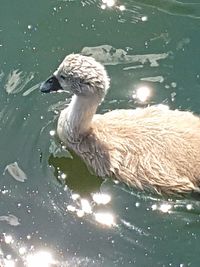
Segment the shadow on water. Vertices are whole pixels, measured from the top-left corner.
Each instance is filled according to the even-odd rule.
[[[68,188],[74,192],[78,193],[82,196],[86,196],[93,192],[99,191],[99,189],[103,181],[103,179],[94,175],[90,172],[85,164],[77,155],[70,151],[71,157],[61,157],[55,156],[51,154],[48,160],[49,165],[54,167],[54,174],[58,182],[64,185],[67,185]]]

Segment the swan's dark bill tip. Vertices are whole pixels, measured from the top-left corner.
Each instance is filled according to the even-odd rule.
[[[42,82],[40,86],[40,91],[43,93],[49,93],[50,91],[45,84],[45,82]]]
[[[55,76],[52,76],[48,78],[45,82],[41,83],[40,87],[40,91],[43,93],[47,93],[54,92],[59,90],[63,90],[63,89],[60,84],[58,80]]]

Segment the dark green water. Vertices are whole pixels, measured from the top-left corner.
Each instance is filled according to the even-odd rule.
[[[55,128],[59,110],[63,108],[65,97],[70,101],[68,94],[41,95],[38,89],[38,84],[49,76],[66,54],[83,51],[96,57],[105,64],[111,79],[111,88],[99,112],[120,108],[133,108],[144,105],[131,97],[139,85],[149,86],[153,92],[146,104],[158,104],[163,103],[174,109],[190,110],[200,115],[200,1],[191,4],[185,1],[166,0],[116,1],[115,7],[110,8],[100,0],[30,1],[0,1],[0,178],[0,266],[12,267],[33,266],[41,267],[54,266],[101,266],[105,267],[120,266],[130,266],[145,267],[152,266],[195,267],[200,265],[200,248],[199,244],[200,232],[200,203],[198,199],[191,198],[181,199],[176,198],[170,199],[148,195],[109,180],[104,181],[90,174],[81,159],[60,148],[57,138],[51,135]],[[103,204],[98,203],[97,196],[104,200]],[[103,224],[110,222],[110,226]]]

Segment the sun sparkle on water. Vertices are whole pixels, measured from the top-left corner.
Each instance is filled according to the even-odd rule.
[[[125,11],[126,9],[124,5],[120,5],[119,8],[120,11]]]
[[[9,260],[5,259],[4,262],[5,266],[3,267],[15,267],[15,262],[13,260]]]
[[[123,12],[123,11],[127,10],[126,9],[125,5],[117,3],[117,1],[115,0],[102,0],[101,9],[105,10],[107,8],[112,8],[114,7]]]
[[[137,88],[135,93],[133,94],[133,98],[135,98],[139,100],[141,102],[145,102],[150,98],[151,94],[151,88],[147,86],[141,86]]]
[[[111,201],[111,196],[107,194],[98,193],[94,193],[92,197],[95,203],[100,204],[101,204],[105,205]]]
[[[10,235],[5,235],[4,238],[6,244],[10,244],[14,242],[12,236]]]
[[[153,211],[158,210],[164,213],[169,213],[172,209],[172,205],[168,203],[164,203],[162,204],[159,206],[158,206],[155,204],[154,203],[151,207]]]
[[[108,6],[109,7],[113,7],[115,5],[116,1],[114,0],[102,0],[102,3]]]
[[[54,261],[53,257],[50,252],[44,251],[40,251],[34,254],[31,254],[27,256],[27,267],[50,267],[54,262]]]
[[[113,214],[112,214],[108,212],[99,212],[94,214],[95,218],[96,221],[101,224],[105,226],[111,227],[115,225],[115,220]]]

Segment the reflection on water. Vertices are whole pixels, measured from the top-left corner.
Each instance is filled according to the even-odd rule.
[[[97,177],[89,172],[87,167],[83,161],[76,155],[71,153],[73,156],[72,158],[60,157],[56,157],[51,154],[48,161],[50,166],[54,167],[54,174],[57,180],[62,184],[66,184],[68,188],[79,194],[83,196],[87,195],[93,192],[98,192],[101,185],[103,181],[102,178]],[[80,172],[81,169],[81,174]]]
[[[142,4],[140,5],[145,5],[153,7],[159,10],[167,13],[173,15],[177,15],[189,17],[196,19],[200,19],[200,4],[198,3],[183,3],[179,1],[173,0],[143,0],[139,1],[137,0],[132,1],[134,2]]]
[[[108,204],[111,200],[111,196],[107,194],[103,193],[94,193],[93,195],[92,193],[92,198],[95,203],[100,204],[104,204],[102,205]]]
[[[107,204],[96,204],[90,200],[90,201],[86,199],[81,199],[80,197],[79,201],[73,201],[73,205],[67,205],[67,211],[71,212],[80,218],[84,217],[88,219],[90,219],[91,223],[93,221],[95,221],[104,226],[108,226],[111,227],[116,225],[115,221],[114,216],[111,212],[108,211],[105,205]],[[101,207],[101,210],[102,211],[98,211],[99,207]],[[104,210],[102,207],[105,206]]]
[[[136,23],[140,21],[146,22],[148,19],[148,17],[140,12],[139,11],[141,8],[135,4],[137,3],[141,5],[149,6],[157,9],[168,14],[173,15],[184,16],[189,17],[195,19],[200,19],[200,4],[198,3],[184,3],[180,1],[172,0],[145,0],[137,1],[139,0],[129,1],[131,0],[127,1],[125,5],[115,0],[101,0],[102,2],[100,6],[103,10],[114,7],[121,11],[126,11],[126,16],[132,15],[132,23]],[[119,18],[121,23],[125,22],[127,20]]]
[[[44,251],[40,251],[33,254],[29,254],[26,259],[26,263],[27,267],[49,267],[53,265],[51,264],[56,264],[55,260],[53,258],[52,254],[50,252]]]
[[[104,9],[107,7],[112,7],[116,4],[116,0],[102,0],[102,3],[101,8]]]
[[[94,214],[95,218],[96,221],[103,225],[108,226],[110,227],[115,225],[115,220],[113,214],[106,212],[98,212],[100,213],[96,213]]]
[[[80,218],[85,216],[89,216],[102,225],[111,227],[115,225],[114,216],[105,209],[98,212],[98,207],[103,207],[110,203],[111,199],[111,195],[100,193],[100,187],[103,180],[91,174],[85,164],[78,156],[73,153],[73,156],[69,158],[63,157],[56,157],[51,154],[49,158],[49,162],[50,166],[54,167],[54,174],[56,178],[63,186],[67,185],[67,188],[70,188],[73,192],[71,196],[72,200],[72,204],[68,204],[66,208],[68,212],[71,212]],[[72,165],[75,159],[76,157],[76,165]],[[82,170],[80,175],[79,169]],[[76,178],[76,170],[78,170]],[[77,164],[78,160],[80,164]]]
[[[91,223],[96,222],[103,226],[112,227],[116,227],[119,234],[124,231],[123,227],[133,230],[146,236],[150,235],[143,229],[129,221],[120,218],[116,218],[112,206],[114,195],[102,191],[103,180],[91,174],[85,164],[77,155],[72,152],[68,158],[67,154],[63,156],[64,151],[59,151],[56,155],[51,154],[49,158],[49,163],[53,170],[55,177],[63,186],[63,188],[70,188],[71,192],[71,201],[66,206],[66,211],[71,213],[78,218],[83,218],[90,221]],[[123,190],[132,196],[137,197],[134,205],[136,209],[142,209],[151,210],[153,213],[156,212],[169,214],[174,213],[178,214],[181,209],[181,212],[193,211],[198,207],[199,210],[199,204],[192,199],[187,201],[178,199],[176,200],[170,199],[166,200],[162,198],[144,194],[144,192],[135,194],[131,188],[123,187],[121,189],[122,184],[116,183],[116,186],[120,191],[120,195]],[[139,101],[145,101],[150,95],[149,87],[138,87],[141,91],[141,100],[138,95]],[[165,105],[160,105],[160,108],[167,109],[170,108]],[[82,171],[80,176],[80,172],[75,173],[77,169]],[[76,158],[76,165],[72,164]],[[111,185],[115,184],[113,181]],[[59,156],[61,152],[61,156]]]
[[[161,204],[158,208],[157,204],[153,204],[152,206],[152,210],[158,210],[164,213],[169,213],[171,211],[172,207],[173,206],[167,203],[163,203],[165,204]]]
[[[137,88],[136,87],[136,92],[134,92],[132,96],[134,96],[132,97],[137,99],[135,100],[139,100],[141,102],[145,102],[150,98],[152,91],[150,87],[146,86],[141,86]]]
[[[57,251],[52,252],[46,245],[43,249],[41,247],[37,249],[35,245],[27,246],[23,246],[9,235],[3,234],[0,238],[1,248],[7,251],[6,255],[0,248],[0,266],[3,267],[68,267],[75,266],[73,267],[79,266],[83,267],[92,266],[97,266],[98,261],[93,265],[94,261],[87,257],[78,258],[80,257],[71,257],[70,254],[64,262],[62,259],[62,255],[58,255],[60,254],[55,252]],[[6,244],[6,249],[4,248]]]
[[[121,11],[125,11],[126,9],[125,5],[118,4],[118,1],[114,0],[102,0],[101,9],[106,10],[104,9],[114,7]]]

